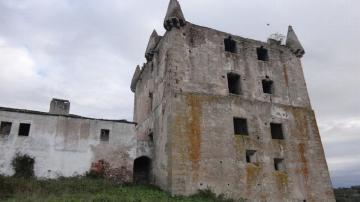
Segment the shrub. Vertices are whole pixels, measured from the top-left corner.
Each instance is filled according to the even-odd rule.
[[[192,196],[194,197],[198,197],[204,199],[209,199],[218,202],[235,202],[235,200],[227,198],[224,194],[217,195],[209,188],[208,188],[204,190],[198,190],[198,193]],[[242,201],[241,199],[240,201]]]
[[[35,159],[26,154],[24,155],[17,153],[15,157],[12,161],[12,165],[15,172],[14,176],[17,177],[30,178],[34,176],[34,167]]]
[[[9,197],[14,194],[14,190],[12,186],[6,179],[6,177],[0,176],[0,200],[5,198]]]

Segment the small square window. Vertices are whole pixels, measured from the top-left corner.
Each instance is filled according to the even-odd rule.
[[[10,135],[12,124],[11,122],[1,122],[0,129],[0,135],[4,135],[5,136]]]
[[[233,118],[234,130],[235,135],[248,135],[247,120],[243,118]]]
[[[272,139],[284,139],[283,128],[282,129],[282,124],[276,123],[270,123],[271,131]]]
[[[274,91],[273,86],[273,81],[272,81],[268,79],[264,79],[263,81],[262,79],[263,93],[269,94],[273,94]]]
[[[106,129],[101,129],[100,140],[104,142],[108,142],[109,140],[109,138],[110,130]]]
[[[284,159],[280,158],[275,158],[274,161],[274,169],[277,171],[285,171],[285,168]]]
[[[24,123],[20,123],[18,134],[20,136],[29,136],[29,135],[31,124]]]
[[[260,48],[257,48],[257,54],[258,60],[264,61],[268,61],[269,59],[268,54],[268,50],[261,46]]]
[[[246,150],[246,162],[249,163],[256,163],[256,151],[254,150]]]
[[[231,36],[227,37],[229,38],[224,39],[225,51],[227,52],[236,53],[236,41],[233,40]]]
[[[234,94],[239,95],[241,92],[240,79],[240,75],[233,73],[229,73],[227,74],[228,82],[228,89],[230,94]]]

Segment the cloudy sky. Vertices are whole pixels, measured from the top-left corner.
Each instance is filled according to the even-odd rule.
[[[144,53],[148,38],[154,28],[160,33],[165,33],[162,24],[166,11],[168,0],[29,0],[0,0],[0,106],[33,109],[47,112],[51,97],[70,99],[71,103],[71,113],[100,118],[132,119],[133,95],[129,88],[131,77],[136,65],[145,62]],[[246,37],[265,41],[270,34],[275,33],[286,34],[288,24],[293,25],[297,34],[306,50],[306,54],[303,58],[303,65],[313,107],[316,113],[334,186],[345,186],[360,184],[360,106],[359,79],[360,71],[360,1],[356,0],[241,0],[180,0],[186,19],[190,22]]]

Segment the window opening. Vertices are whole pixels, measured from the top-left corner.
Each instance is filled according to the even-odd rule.
[[[229,37],[224,39],[225,51],[227,52],[236,53],[236,43],[235,39],[234,41],[230,35]]]
[[[0,135],[4,135],[5,136],[10,135],[12,124],[11,122],[1,122],[0,129]]]
[[[233,73],[229,73],[227,74],[228,82],[228,89],[230,94],[234,94],[239,95],[241,92],[240,79],[240,75]]]
[[[29,136],[30,128],[31,124],[24,123],[20,123],[18,134],[20,136]]]
[[[262,46],[259,48],[257,48],[257,54],[258,60],[264,61],[268,61],[269,59],[268,54],[268,50],[266,49]]]
[[[269,94],[273,94],[274,91],[273,86],[273,81],[272,81],[268,79],[264,79],[263,81],[262,79],[263,93]]]
[[[108,142],[109,140],[110,130],[106,129],[101,129],[100,138],[100,140],[104,142]]]
[[[282,129],[282,124],[278,123],[270,123],[271,131],[272,139],[284,139],[283,128]]]
[[[234,127],[234,131],[235,135],[248,135],[247,120],[243,118],[233,118]]]

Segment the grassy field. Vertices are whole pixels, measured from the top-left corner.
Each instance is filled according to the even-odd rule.
[[[227,200],[222,197],[217,197],[209,191],[203,191],[198,194],[188,197],[172,197],[167,193],[160,190],[154,187],[129,185],[121,185],[101,179],[83,178],[70,178],[54,180],[45,180],[41,181],[30,179],[3,177],[0,176],[0,201],[19,201],[23,202],[30,201],[39,202],[44,201],[65,202],[78,201],[125,202],[206,202],[215,202],[222,201],[230,202],[234,200]]]

